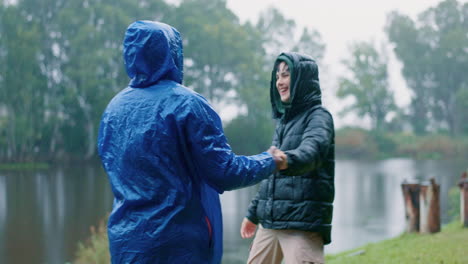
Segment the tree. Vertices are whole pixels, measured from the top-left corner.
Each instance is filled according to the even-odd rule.
[[[96,133],[101,114],[112,96],[125,87],[129,80],[124,70],[122,55],[122,40],[126,27],[132,22],[139,19],[159,20],[175,26],[182,34],[185,51],[185,84],[203,94],[218,108],[228,103],[233,103],[248,111],[248,115],[242,115],[232,126],[239,147],[250,151],[261,146],[268,147],[273,129],[270,115],[269,82],[272,61],[276,53],[269,58],[265,49],[265,41],[270,39],[269,45],[276,43],[284,36],[260,30],[262,27],[248,23],[241,25],[238,18],[227,8],[225,0],[183,0],[179,6],[168,5],[164,0],[119,1],[101,0],[92,2],[75,0],[19,0],[15,1],[0,1],[0,58],[3,62],[0,67],[0,160],[48,160],[73,158],[86,159],[95,156]],[[306,30],[299,42],[289,41],[287,48],[305,49],[309,47],[322,47],[313,43],[320,38],[316,33]],[[284,32],[293,31],[293,21],[284,19],[285,23],[282,27]],[[243,140],[246,131],[250,132],[249,141]],[[264,24],[268,29],[275,30],[271,25]],[[277,18],[283,16],[275,10]],[[278,25],[278,21],[270,21]]]
[[[379,53],[371,43],[362,42],[351,45],[351,58],[342,62],[351,73],[351,77],[340,77],[339,89],[337,94],[339,98],[344,98],[350,96],[354,98],[354,102],[342,112],[347,113],[354,110],[361,118],[366,116],[370,118],[372,124],[372,128],[376,130],[381,130],[385,128],[386,120],[389,113],[396,110],[396,106],[394,101],[393,94],[389,89],[388,80],[387,59]]]
[[[299,40],[291,50],[294,51],[309,54],[319,63],[322,61],[325,51],[325,45],[322,39],[321,35],[318,31],[307,29],[309,28],[304,28],[301,36]]]
[[[318,63],[322,60],[325,50],[325,45],[319,32],[315,30],[307,28],[303,28],[298,40],[296,37],[297,31],[295,20],[287,18],[277,9],[272,6],[265,11],[261,13],[256,26],[261,35],[263,46],[267,55],[265,62],[268,67],[271,67],[272,62],[282,51],[293,51],[307,54],[313,57]]]
[[[273,7],[270,7],[260,14],[256,27],[261,34],[263,46],[267,55],[266,60],[266,65],[270,66],[275,58],[283,51],[291,51],[294,45],[294,34],[296,30],[296,24],[294,20],[286,18],[279,10]]]
[[[262,13],[255,27],[248,23],[243,27],[249,34],[250,49],[254,51],[255,59],[250,59],[246,65],[248,74],[242,77],[239,84],[239,96],[247,107],[247,114],[239,116],[230,122],[226,128],[226,134],[234,149],[240,153],[247,154],[253,154],[266,149],[271,143],[274,126],[271,114],[270,91],[270,83],[271,73],[274,61],[279,54],[284,51],[294,51],[308,54],[320,61],[323,57],[325,46],[318,31],[304,28],[299,40],[294,40],[296,28],[294,20],[285,18],[278,9],[270,8]],[[249,131],[247,137],[245,131]]]
[[[5,129],[2,135],[6,137],[5,144],[2,148],[0,155],[4,155],[7,160],[15,158],[21,160],[27,160],[31,157],[26,154],[35,151],[36,144],[41,140],[43,128],[42,122],[44,111],[44,103],[42,99],[43,92],[46,82],[46,78],[41,71],[39,64],[40,56],[40,47],[38,44],[41,37],[41,32],[37,23],[33,21],[26,19],[19,8],[14,5],[2,7],[0,19],[0,31],[2,36],[0,40],[0,55],[2,58],[2,66],[0,69],[0,110],[5,116],[1,125],[2,130]]]
[[[411,103],[411,115],[416,132],[422,133],[430,129],[434,129],[447,128],[454,136],[466,131],[463,127],[465,120],[466,111],[460,107],[465,104],[464,90],[468,88],[468,80],[465,72],[468,67],[468,13],[468,2],[462,5],[455,0],[447,0],[434,7],[428,9],[419,16],[418,20],[414,21],[407,16],[394,12],[389,15],[386,29],[389,39],[395,46],[394,50],[398,58],[403,64],[403,74],[410,88],[414,93]]]
[[[250,48],[249,37],[240,24],[237,17],[226,6],[226,0],[184,0],[174,11],[176,15],[166,19],[168,23],[175,26],[181,33],[184,41],[185,75],[185,84],[207,97],[210,102],[216,105],[222,104],[228,91],[236,91],[240,79],[245,77],[245,64],[253,59],[254,55]]]
[[[122,37],[128,24],[139,18],[158,19],[171,9],[163,0],[139,1],[123,0],[118,2],[107,0],[96,1],[91,4],[87,1],[40,0],[20,0],[0,5],[0,33],[0,57],[4,62],[0,68],[0,137],[0,158],[17,161],[75,157],[85,159],[92,157],[95,153],[97,125],[105,106],[111,97],[125,86],[129,80],[124,71],[122,57]]]
[[[96,145],[97,129],[101,115],[109,99],[126,85],[128,78],[124,71],[122,55],[122,40],[125,29],[130,23],[141,17],[149,17],[162,16],[162,12],[168,8],[163,1],[141,1],[137,4],[131,0],[119,1],[117,6],[116,1],[103,0],[92,5],[79,1],[68,1],[59,12],[56,25],[61,38],[56,39],[57,47],[56,55],[60,58],[60,66],[57,70],[61,78],[57,85],[64,93],[60,99],[62,103],[60,112],[63,117],[60,128],[60,132],[54,138],[59,138],[63,147],[67,153],[79,153],[87,160],[95,154]],[[148,10],[158,10],[154,14]]]
[[[218,109],[227,104],[234,104],[239,108],[246,109],[248,114],[239,116],[226,125],[226,134],[235,151],[246,154],[251,154],[265,149],[271,142],[271,134],[273,130],[269,104],[269,68],[265,71],[265,52],[263,48],[263,36],[257,28],[249,23],[241,25],[238,18],[226,7],[226,1],[220,0],[184,0],[175,11],[174,21],[169,18],[168,22],[178,28],[184,38],[185,74],[185,84],[207,97]]]

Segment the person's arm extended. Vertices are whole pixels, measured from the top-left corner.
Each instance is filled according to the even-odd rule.
[[[319,109],[315,110],[308,121],[307,126],[302,137],[300,145],[296,149],[285,151],[288,158],[288,169],[281,171],[281,174],[288,175],[300,175],[317,168],[321,166],[324,158],[328,152],[333,141],[334,131],[332,115],[322,108]]]
[[[190,103],[189,109],[185,121],[185,133],[189,139],[189,144],[190,155],[194,162],[199,175],[206,180],[207,183],[221,193],[226,190],[231,190],[246,187],[257,183],[270,175],[277,167],[272,155],[274,150],[251,156],[240,156],[233,153],[231,148],[228,144],[222,128],[221,120],[217,114],[208,104],[205,100],[199,97],[195,97]]]

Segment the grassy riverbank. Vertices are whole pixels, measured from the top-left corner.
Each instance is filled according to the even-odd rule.
[[[468,228],[462,228],[461,223],[457,221],[444,227],[441,232],[434,234],[416,234],[418,233],[404,234],[395,238],[367,245],[359,248],[334,255],[327,255],[326,260],[327,264],[390,264],[396,263],[405,264],[419,264],[434,263],[457,264],[468,263],[467,244],[468,246]]]
[[[468,244],[468,228],[463,228],[460,222],[457,221],[442,228],[441,232],[433,234],[419,234],[415,233],[407,234],[403,234],[398,237],[376,243],[372,243],[356,249],[333,255],[326,255],[326,264],[392,264],[396,263],[405,264],[423,264],[432,263],[457,264],[468,263],[468,256],[466,247]],[[81,244],[77,253],[75,264],[88,263],[102,264],[110,262],[107,238],[104,222],[96,229],[92,227],[92,235],[89,241],[85,245]],[[246,254],[245,251],[239,254]]]
[[[464,159],[468,158],[468,139],[467,135],[455,137],[441,133],[437,134],[417,135],[410,133],[398,132],[379,132],[371,131],[360,128],[348,127],[336,130],[336,153],[338,158],[357,158],[384,159],[392,157],[404,157],[416,159]]]

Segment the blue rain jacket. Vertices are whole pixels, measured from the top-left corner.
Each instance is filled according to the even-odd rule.
[[[124,41],[124,57],[126,69],[131,80],[129,86],[114,97],[107,107],[102,117],[98,139],[98,150],[104,168],[108,175],[115,198],[108,224],[108,233],[112,263],[220,263],[222,255],[222,220],[219,193],[254,184],[269,176],[276,168],[271,155],[265,152],[255,156],[238,156],[233,153],[225,138],[219,116],[202,96],[181,85],[183,76],[183,57],[181,36],[175,29],[165,24],[147,21],[137,21],[128,27]]]

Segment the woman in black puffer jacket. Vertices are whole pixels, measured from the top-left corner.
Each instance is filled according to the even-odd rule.
[[[247,215],[242,224],[241,233],[243,238],[252,237],[258,223],[260,225],[249,256],[248,263],[280,263],[284,255],[286,263],[324,263],[323,245],[331,243],[331,228],[334,194],[334,128],[332,115],[322,106],[317,64],[310,56],[295,53],[282,53],[276,60],[272,74],[270,95],[272,105],[273,117],[278,120],[272,144],[287,153],[288,169],[277,172],[261,182],[259,191],[251,203]]]

